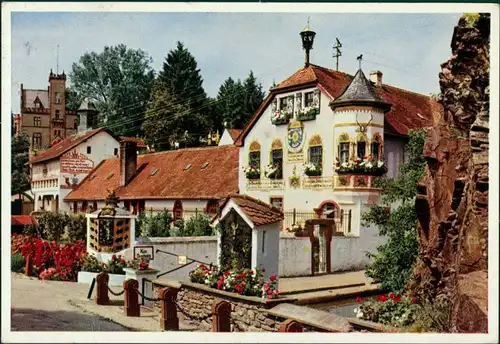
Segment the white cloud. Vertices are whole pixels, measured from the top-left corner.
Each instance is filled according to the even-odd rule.
[[[378,14],[236,13],[19,13],[12,13],[12,111],[19,112],[19,87],[22,82],[25,88],[47,88],[49,69],[56,69],[57,47],[59,43],[59,70],[68,72],[83,53],[92,51],[101,52],[104,46],[123,43],[129,47],[143,49],[152,57],[154,70],[160,70],[165,57],[178,40],[182,41],[196,58],[204,80],[205,89],[210,96],[215,96],[219,86],[227,77],[244,78],[252,69],[267,90],[274,80],[279,82],[303,66],[303,56],[299,33],[306,24],[307,18],[311,16],[311,26],[317,33],[311,59],[313,63],[334,68],[336,63],[332,57],[332,47],[337,36],[343,44],[340,70],[353,74],[357,68],[356,56],[363,53],[364,57],[363,68],[366,72],[375,68],[383,71],[385,81],[396,86],[423,93],[437,93],[439,89],[438,80],[439,64],[447,59],[450,53],[449,45],[454,26],[457,22],[459,14]]]

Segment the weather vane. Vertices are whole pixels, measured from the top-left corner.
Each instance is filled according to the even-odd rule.
[[[361,63],[363,56],[363,54],[362,54],[358,56],[357,59],[359,62],[359,69],[361,69]]]

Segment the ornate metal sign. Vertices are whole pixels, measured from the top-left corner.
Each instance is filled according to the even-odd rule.
[[[302,163],[304,158],[303,152],[302,152],[305,140],[305,136],[304,127],[302,123],[298,121],[293,121],[289,124],[288,129],[287,143],[288,149],[288,163]]]

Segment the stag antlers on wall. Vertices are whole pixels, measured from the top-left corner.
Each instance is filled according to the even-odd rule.
[[[363,133],[365,132],[367,127],[368,127],[373,120],[373,114],[371,114],[371,117],[368,123],[367,122],[364,126],[359,123],[358,119],[358,115],[356,112],[356,122],[359,128],[359,132]]]

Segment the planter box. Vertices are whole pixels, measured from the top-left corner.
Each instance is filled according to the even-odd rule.
[[[96,278],[99,273],[95,272],[79,271],[78,273],[77,282],[80,283],[88,284],[92,283],[93,278]],[[109,286],[123,286],[123,282],[125,281],[126,277],[125,275],[112,274],[108,274],[109,276]]]
[[[273,125],[281,125],[288,124],[290,122],[290,118],[288,117],[284,119],[279,119],[273,120],[271,121]]]
[[[386,169],[379,169],[381,170],[369,171],[363,171],[345,170],[346,171],[339,170],[335,172],[339,175],[362,175],[381,176],[388,172],[387,171]]]
[[[318,113],[318,110],[316,109],[311,109],[311,110],[305,113],[298,113],[296,119],[299,121],[304,121],[315,120],[316,117]]]

